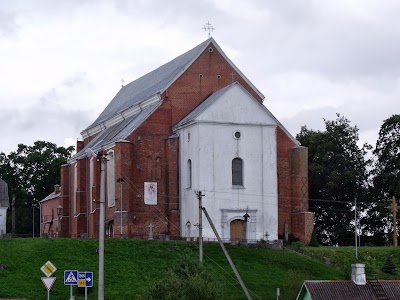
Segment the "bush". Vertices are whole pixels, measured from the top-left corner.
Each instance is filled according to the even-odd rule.
[[[140,299],[153,300],[182,300],[186,299],[191,300],[206,300],[223,299],[222,288],[221,284],[216,279],[211,276],[209,271],[203,266],[199,265],[198,261],[192,258],[187,254],[183,254],[169,269],[166,273],[163,279],[152,284]]]
[[[314,247],[319,247],[320,245],[317,239],[315,228],[312,233],[310,242],[309,246]]]
[[[385,262],[382,268],[382,271],[387,274],[390,274],[395,275],[397,272],[396,266],[393,260],[393,258],[391,254],[388,254]]]

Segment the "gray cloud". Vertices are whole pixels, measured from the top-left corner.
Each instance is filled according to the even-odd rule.
[[[16,19],[16,13],[11,13],[5,12],[0,10],[0,36],[7,37],[14,36],[16,33],[19,27],[17,24]]]

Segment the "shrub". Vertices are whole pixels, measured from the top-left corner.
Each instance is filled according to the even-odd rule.
[[[391,254],[388,254],[386,258],[386,260],[382,268],[382,270],[384,273],[391,274],[393,275],[397,273],[396,265],[395,264],[393,260],[393,258]]]

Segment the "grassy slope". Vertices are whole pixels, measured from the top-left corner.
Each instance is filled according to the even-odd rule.
[[[43,275],[39,268],[49,259],[58,269],[53,276],[58,277],[51,291],[51,299],[67,299],[69,295],[69,287],[63,284],[63,276],[64,270],[94,271],[94,288],[89,290],[89,299],[97,299],[98,256],[96,252],[97,240],[63,239],[0,239],[0,263],[6,266],[0,273],[0,298],[24,297],[31,299],[46,299],[47,292],[40,279]],[[354,262],[354,248],[302,248],[308,255],[300,255],[288,250],[259,249],[227,245],[227,248],[253,299],[276,299],[276,287],[281,288],[281,299],[295,299],[301,285],[304,279],[344,279],[350,271],[350,263]],[[169,264],[179,257],[179,253],[188,250],[195,259],[199,251],[195,244],[172,242],[121,240],[106,240],[105,251],[105,298],[113,300],[124,299],[135,299],[154,281],[161,278]],[[204,263],[211,268],[223,283],[226,299],[246,299],[218,244],[204,244]],[[360,258],[365,260],[368,271],[380,274],[379,270],[382,266],[388,252],[393,252],[396,265],[400,264],[399,251],[392,248],[365,248],[360,251]],[[321,261],[323,256],[332,258],[333,265],[328,266]],[[75,286],[74,294],[76,299],[84,299],[83,294],[79,294]]]

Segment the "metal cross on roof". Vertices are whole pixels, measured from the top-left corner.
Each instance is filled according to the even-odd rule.
[[[204,25],[205,26],[201,29],[205,29],[203,30],[208,31],[208,34],[209,38],[211,35],[211,31],[212,33],[215,29],[209,21]]]
[[[124,87],[124,82],[125,82],[122,78],[121,80],[121,87]]]

